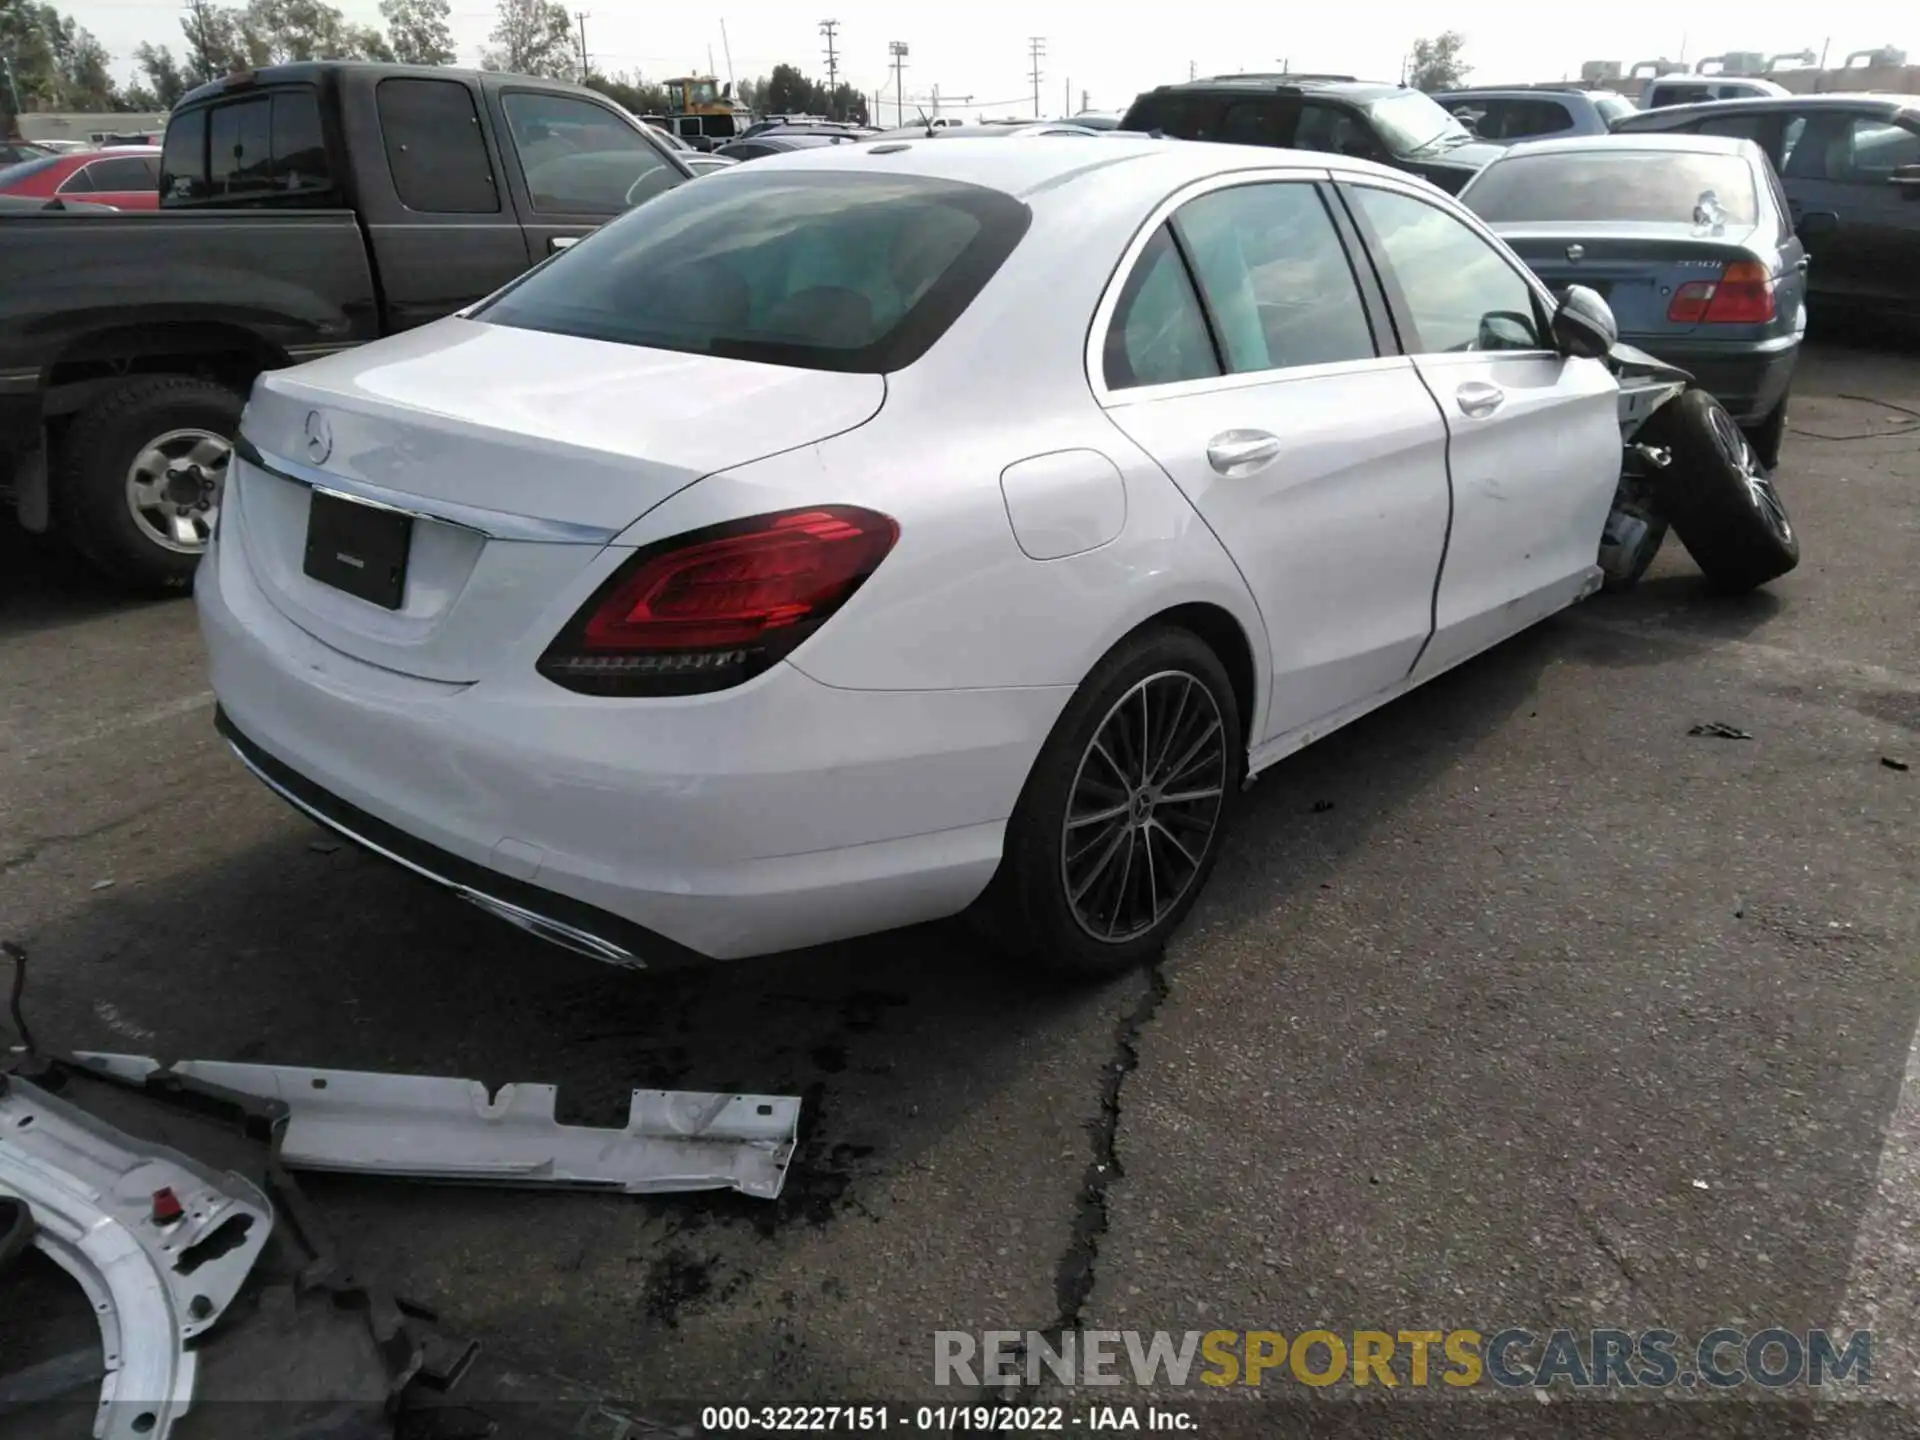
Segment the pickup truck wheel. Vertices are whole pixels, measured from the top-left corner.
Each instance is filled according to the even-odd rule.
[[[1707,392],[1691,389],[1655,415],[1642,432],[1642,438],[1670,447],[1673,459],[1659,479],[1656,501],[1709,582],[1716,588],[1731,593],[1748,591],[1796,568],[1799,558],[1799,542],[1779,494],[1755,450],[1729,413]]]
[[[166,375],[131,379],[107,392],[75,417],[66,431],[57,496],[61,526],[76,549],[97,570],[117,584],[148,593],[176,593],[190,586],[196,565],[210,538],[243,403],[241,397],[218,383],[188,376]]]

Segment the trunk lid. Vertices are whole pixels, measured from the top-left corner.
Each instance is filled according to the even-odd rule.
[[[568,615],[553,615],[609,541],[654,505],[704,476],[856,428],[879,411],[886,394],[882,375],[818,371],[673,352],[452,318],[355,351],[260,377],[248,407],[220,543],[239,543],[264,590],[288,618],[331,647],[390,670],[448,682],[477,681],[533,630],[557,628]],[[378,604],[306,574],[308,521],[316,486],[413,514],[398,609]]]
[[[1675,293],[1687,282],[1718,280],[1726,265],[1739,261],[1765,261],[1765,256],[1747,246],[1755,227],[1730,224],[1721,233],[1705,233],[1689,223],[1623,222],[1612,224],[1586,222],[1578,224],[1496,224],[1491,226],[1548,286],[1558,291],[1573,283],[1588,286],[1607,298],[1622,334],[1655,338],[1693,334],[1700,326],[1668,320],[1667,311]]]

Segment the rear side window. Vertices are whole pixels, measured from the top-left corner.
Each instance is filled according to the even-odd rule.
[[[1174,222],[1203,292],[1230,372],[1243,373],[1374,358],[1376,350],[1346,250],[1314,186],[1291,182],[1238,186],[1199,197],[1181,208]]]
[[[211,194],[222,197],[261,192],[271,189],[271,100],[266,97],[242,103],[219,106],[210,111],[209,123],[209,178]]]
[[[1148,132],[1158,131],[1168,136],[1186,139],[1214,139],[1215,119],[1221,108],[1220,99],[1186,92],[1147,93],[1139,97],[1124,118],[1122,128],[1133,131]]]
[[[381,81],[376,90],[376,106],[389,167],[400,202],[409,210],[428,213],[498,213],[500,205],[495,179],[471,91],[460,81],[396,78]]]
[[[1107,387],[1116,390],[1216,377],[1221,373],[1220,361],[1209,334],[1205,315],[1185,264],[1168,228],[1163,225],[1147,243],[1122,289],[1103,347],[1103,370]]]
[[[924,177],[832,172],[785,172],[777,166],[749,170],[658,196],[534,270],[477,314],[492,323],[663,349],[824,370],[881,374],[908,365],[937,341],[974,299],[1024,235],[1032,216],[1025,205],[1002,192]]]
[[[206,162],[207,140],[207,111],[195,110],[172,117],[166,130],[161,159],[161,193],[163,200],[183,201],[204,198],[207,192]]]
[[[1651,98],[1646,101],[1648,109],[1700,102],[1714,98],[1714,87],[1704,84],[1677,83],[1669,85],[1663,84],[1655,86]]]
[[[1213,139],[1225,143],[1276,146],[1283,141],[1280,107],[1274,99],[1263,97],[1230,102],[1222,113]]]
[[[551,93],[509,92],[502,99],[512,142],[517,152],[534,209],[543,213],[616,214],[680,183],[684,177],[656,147],[615,112],[594,103]]]
[[[170,123],[164,145],[160,190],[168,203],[304,196],[307,204],[331,198],[332,186],[316,95],[310,88],[302,87],[253,96],[181,115]]]
[[[123,157],[98,161],[86,167],[85,173],[91,181],[90,188],[96,191],[135,192],[156,189],[156,178],[147,161],[139,157]]]
[[[1622,148],[1585,150],[1557,155],[1516,156],[1497,161],[1481,172],[1463,197],[1468,206],[1489,223],[1612,221],[1650,221],[1692,223],[1709,196],[1731,223],[1752,224],[1758,215],[1753,170],[1740,156],[1630,149],[1617,139],[1603,143]]]
[[[94,166],[82,166],[60,183],[56,193],[63,195],[93,192],[96,188],[93,174]]]

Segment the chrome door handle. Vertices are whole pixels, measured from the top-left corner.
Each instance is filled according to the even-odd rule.
[[[1209,442],[1206,453],[1210,466],[1223,476],[1235,478],[1253,473],[1277,458],[1282,448],[1280,439],[1268,433],[1254,430],[1236,429],[1217,435]]]
[[[1499,386],[1485,382],[1468,382],[1457,387],[1456,400],[1462,412],[1470,417],[1479,418],[1493,414],[1504,402],[1504,392]]]
[[[548,243],[550,253],[556,253],[567,249],[576,244],[581,237],[575,236],[550,236]]]

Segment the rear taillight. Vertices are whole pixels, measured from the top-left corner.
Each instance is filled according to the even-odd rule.
[[[1776,307],[1773,280],[1767,268],[1759,263],[1742,261],[1727,265],[1718,281],[1689,281],[1676,291],[1668,311],[1668,320],[1680,323],[1761,323],[1775,319]]]
[[[895,520],[857,507],[825,506],[758,516],[674,537],[636,552],[580,611],[539,660],[539,671],[557,684],[582,693],[625,696],[690,694],[724,689],[757,675],[789,653],[847,601],[890,551],[899,534]]]

